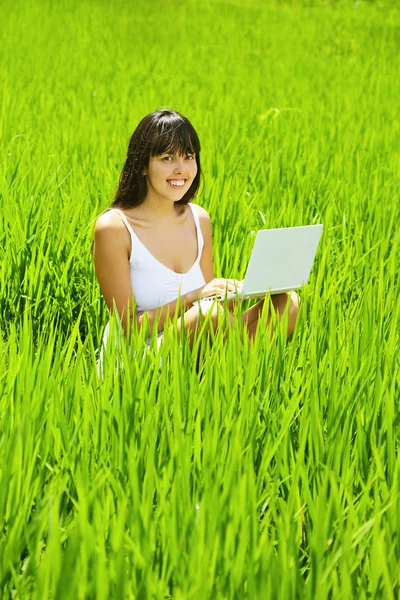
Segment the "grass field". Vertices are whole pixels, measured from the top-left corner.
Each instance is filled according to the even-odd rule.
[[[77,2],[5,0],[1,8],[0,59],[0,261],[0,597],[24,599],[292,599],[394,599],[400,596],[400,462],[399,453],[400,346],[399,235],[400,208],[400,11],[396,3],[336,2],[181,1]],[[103,381],[97,378],[96,361],[107,314],[95,279],[91,251],[94,220],[111,203],[131,132],[144,115],[164,105],[179,111],[191,120],[201,137],[204,184],[196,200],[212,215],[216,276],[242,278],[251,250],[251,230],[323,222],[324,233],[309,283],[299,292],[303,312],[289,341],[278,327],[272,343],[262,329],[250,348],[236,326],[226,341],[218,333],[211,348],[202,347],[203,378],[198,377],[189,348],[172,330],[158,353],[155,342],[145,354],[143,333],[135,338],[136,353],[122,349],[125,368],[116,371],[113,352],[106,363]]]

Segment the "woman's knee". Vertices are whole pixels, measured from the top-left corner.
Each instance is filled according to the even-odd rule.
[[[282,317],[287,310],[288,320],[288,336],[293,332],[297,318],[299,307],[299,298],[296,292],[292,291],[292,292],[283,293],[276,296],[272,299],[274,307],[278,317]]]
[[[231,312],[220,303],[214,302],[208,310],[202,312],[203,318],[208,318],[209,320],[210,326],[214,333],[221,329],[225,330],[234,324],[234,318]]]
[[[288,298],[287,300],[288,304],[288,334],[290,335],[294,330],[298,315],[299,307],[299,298],[296,292],[292,291],[287,294]]]

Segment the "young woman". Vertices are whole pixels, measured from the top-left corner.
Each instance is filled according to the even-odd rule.
[[[94,237],[94,263],[101,291],[110,311],[117,310],[124,330],[129,335],[134,318],[139,329],[147,319],[151,329],[156,326],[161,338],[167,317],[184,308],[184,315],[177,320],[178,331],[183,329],[191,345],[195,339],[197,328],[205,312],[210,311],[209,326],[216,329],[219,323],[218,312],[223,310],[224,304],[210,303],[206,306],[197,300],[239,288],[241,283],[233,279],[215,278],[212,257],[212,240],[210,218],[205,209],[191,202],[198,190],[201,176],[199,139],[191,123],[179,113],[169,110],[158,110],[144,117],[132,135],[115,199],[111,207],[97,219]],[[282,315],[288,303],[288,335],[293,331],[298,309],[297,295],[292,293],[272,296],[272,304],[278,316]],[[241,315],[250,339],[255,333],[263,305],[262,299]],[[232,323],[234,319],[231,302],[225,323]],[[109,333],[107,325],[104,342]]]

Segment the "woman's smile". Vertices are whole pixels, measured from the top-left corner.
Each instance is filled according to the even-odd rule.
[[[171,187],[177,188],[181,188],[185,185],[186,181],[186,179],[171,179],[167,180]]]

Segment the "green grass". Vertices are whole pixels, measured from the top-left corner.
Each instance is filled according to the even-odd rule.
[[[400,468],[399,449],[400,327],[400,239],[399,66],[400,12],[395,3],[263,3],[255,1],[173,1],[26,3],[18,0],[3,7],[0,65],[0,320],[0,597],[5,598],[114,598],[194,600],[259,598],[344,599],[397,598],[400,592]],[[144,334],[135,337],[135,351],[111,350],[102,381],[97,377],[96,362],[107,313],[96,282],[90,250],[95,218],[112,201],[129,136],[142,116],[161,106],[170,106],[188,116],[201,136],[204,186],[196,201],[211,213],[216,275],[242,278],[251,250],[250,230],[324,222],[324,233],[309,283],[300,291],[302,311],[292,338],[286,342],[281,328],[271,343],[262,327],[252,347],[241,340],[238,325],[225,341],[219,332],[210,348],[203,342],[200,378],[186,342],[168,331],[164,347],[144,352]],[[116,371],[116,358],[125,365]]]

